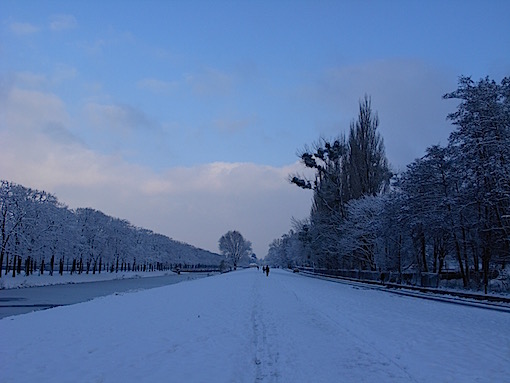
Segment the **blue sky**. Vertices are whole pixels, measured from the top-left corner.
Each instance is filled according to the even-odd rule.
[[[286,183],[286,174],[298,170],[296,151],[320,137],[332,137],[347,131],[356,114],[359,100],[367,92],[378,113],[388,159],[395,170],[403,169],[429,145],[446,142],[451,127],[444,117],[455,108],[455,101],[441,99],[442,94],[456,89],[458,75],[471,75],[475,80],[488,75],[498,81],[510,73],[510,1],[78,1],[0,1],[0,177],[55,193],[59,199],[73,207],[90,206],[170,236],[215,251],[218,239],[226,230],[237,229],[253,242],[258,257],[264,256],[269,242],[290,229],[290,217],[304,218],[310,208],[310,195]]]

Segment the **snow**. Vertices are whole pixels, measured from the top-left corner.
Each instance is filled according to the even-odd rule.
[[[80,274],[77,273],[71,274],[65,271],[62,276],[55,271],[53,277],[47,271],[44,275],[37,274],[27,275],[18,275],[13,278],[10,274],[2,276],[0,280],[0,289],[6,289],[43,286],[94,282],[121,279],[139,278],[171,275],[176,273],[169,271],[165,271],[143,272],[127,271],[115,273],[105,272],[93,274],[91,272],[88,274],[84,273]]]
[[[509,382],[510,366],[510,318],[508,313],[431,301],[317,279],[273,269],[267,277],[254,268],[143,291],[109,296],[84,303],[0,319],[0,361],[0,382],[36,381],[40,382],[386,382]]]

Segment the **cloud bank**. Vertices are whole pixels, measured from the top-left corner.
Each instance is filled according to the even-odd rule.
[[[289,230],[291,217],[304,218],[309,212],[311,194],[290,185],[287,181],[287,175],[298,170],[298,164],[281,167],[263,166],[250,163],[228,163],[218,162],[189,167],[175,167],[156,172],[147,167],[131,164],[118,155],[97,153],[86,146],[73,132],[73,119],[69,117],[64,102],[54,94],[12,87],[2,93],[0,113],[3,117],[0,128],[0,140],[2,147],[0,154],[0,178],[54,193],[60,201],[72,207],[91,207],[120,218],[126,219],[135,224],[212,251],[217,251],[217,241],[228,230],[236,229],[253,242],[254,250],[259,257],[265,256],[269,242]],[[95,105],[86,109],[100,118],[113,118],[118,114],[123,120],[132,110],[118,106],[109,108]]]

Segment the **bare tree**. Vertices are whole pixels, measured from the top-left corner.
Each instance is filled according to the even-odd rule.
[[[240,232],[236,231],[229,231],[220,238],[219,243],[219,249],[222,254],[233,263],[234,269],[236,269],[237,265],[242,258],[251,254],[252,250],[251,246],[251,242],[247,240],[242,236]]]

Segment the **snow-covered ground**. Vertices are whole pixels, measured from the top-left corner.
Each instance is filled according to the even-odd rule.
[[[0,279],[0,289],[6,289],[45,286],[63,284],[85,283],[119,279],[138,278],[162,276],[174,274],[172,271],[165,271],[143,272],[128,271],[124,272],[113,273],[105,272],[92,274],[91,272],[88,274],[84,273],[80,274],[77,273],[71,274],[67,272],[60,276],[56,271],[52,277],[48,272],[42,275],[35,274],[27,276],[23,275],[18,275],[13,278],[10,274],[4,275]]]
[[[385,292],[344,285],[276,270],[267,277],[254,268],[139,292],[109,296],[85,303],[1,319],[0,382],[321,382],[510,382],[510,314],[401,296]]]

